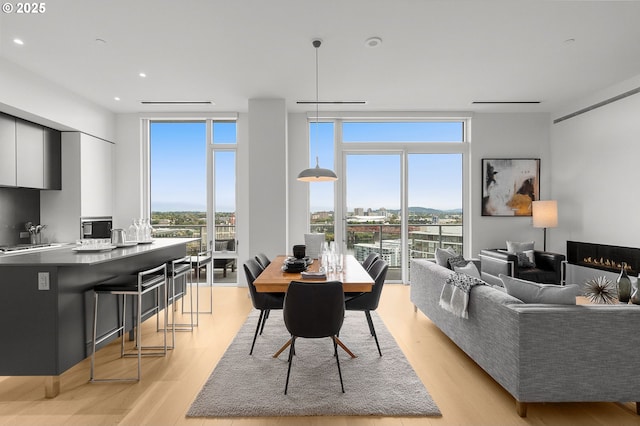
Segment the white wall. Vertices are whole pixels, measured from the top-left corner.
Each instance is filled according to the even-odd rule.
[[[284,99],[249,99],[248,137],[249,159],[247,169],[239,168],[241,173],[245,169],[249,177],[249,252],[255,254],[262,252],[271,258],[277,255],[287,253],[288,234],[287,227],[289,211],[288,207],[287,124],[286,104]]]
[[[501,248],[506,246],[506,240],[523,241],[535,241],[535,247],[542,249],[543,243],[542,229],[533,229],[531,217],[481,217],[482,189],[482,172],[481,159],[486,158],[541,158],[541,168],[540,197],[548,200],[552,194],[550,183],[551,160],[549,154],[549,130],[550,116],[545,113],[526,114],[522,113],[505,114],[491,113],[476,113],[472,117],[470,163],[470,174],[471,214],[469,226],[471,226],[471,243],[470,254],[475,257],[483,248]],[[547,249],[551,249],[548,243]]]
[[[564,253],[567,240],[634,247],[640,247],[640,231],[638,215],[640,204],[637,189],[640,149],[640,94],[636,94],[550,126],[551,128],[551,154],[554,159],[552,174],[553,180],[553,194],[559,203],[559,227],[551,231],[551,241],[554,247]],[[574,111],[564,110],[560,116],[592,105],[640,86],[640,78],[635,78],[623,84],[602,91],[573,105]]]
[[[141,119],[138,114],[118,114],[117,122],[116,138],[118,142],[113,152],[113,182],[114,192],[113,227],[127,229],[132,219],[142,217],[144,197],[142,182],[143,159],[142,155],[144,143],[142,139]]]
[[[21,67],[0,57],[0,110],[7,113],[59,130],[75,130],[113,142],[115,138],[115,114]]]

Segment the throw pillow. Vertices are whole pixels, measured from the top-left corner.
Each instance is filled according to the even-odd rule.
[[[453,266],[454,271],[460,273],[461,273],[477,278],[481,279],[480,273],[474,263],[470,261],[467,261],[467,264],[463,266]]]
[[[447,260],[447,261],[449,269],[453,269],[452,270],[456,267],[465,266],[469,261],[465,260],[462,255],[456,255],[451,257]]]
[[[448,260],[449,258],[457,255],[457,253],[451,248],[444,249],[440,248],[436,248],[435,255],[436,264],[448,268]]]
[[[224,240],[220,241],[215,241],[215,251],[226,251],[228,247],[228,241]]]
[[[533,250],[526,250],[528,251],[521,252],[517,252],[516,254],[518,258],[518,266],[522,268],[533,268],[536,266],[535,261],[534,255],[533,254]]]
[[[533,241],[527,242],[522,242],[506,241],[507,248],[507,252],[514,254],[530,250],[534,250],[534,243]]]
[[[576,297],[581,290],[577,284],[562,286],[551,284],[541,284],[511,277],[499,273],[499,277],[502,281],[507,293],[508,294],[517,298],[526,303],[562,304],[571,305],[576,305]]]

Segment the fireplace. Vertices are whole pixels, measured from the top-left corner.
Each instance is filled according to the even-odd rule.
[[[568,263],[612,272],[620,272],[623,263],[627,264],[626,270],[629,275],[637,275],[640,271],[640,249],[636,248],[598,244],[571,241],[567,241],[567,259]]]

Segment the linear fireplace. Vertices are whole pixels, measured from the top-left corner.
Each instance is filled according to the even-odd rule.
[[[640,271],[640,248],[636,248],[598,244],[571,241],[567,241],[567,259],[568,263],[591,268],[614,272],[620,272],[623,263],[627,264],[626,270],[629,275],[637,275]]]

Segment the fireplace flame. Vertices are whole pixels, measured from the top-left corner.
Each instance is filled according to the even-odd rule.
[[[615,269],[621,269],[623,265],[614,261],[602,257],[598,259],[590,257],[585,257],[587,258],[583,258],[583,263],[590,265]],[[624,265],[626,271],[631,271],[632,269],[628,263]]]

